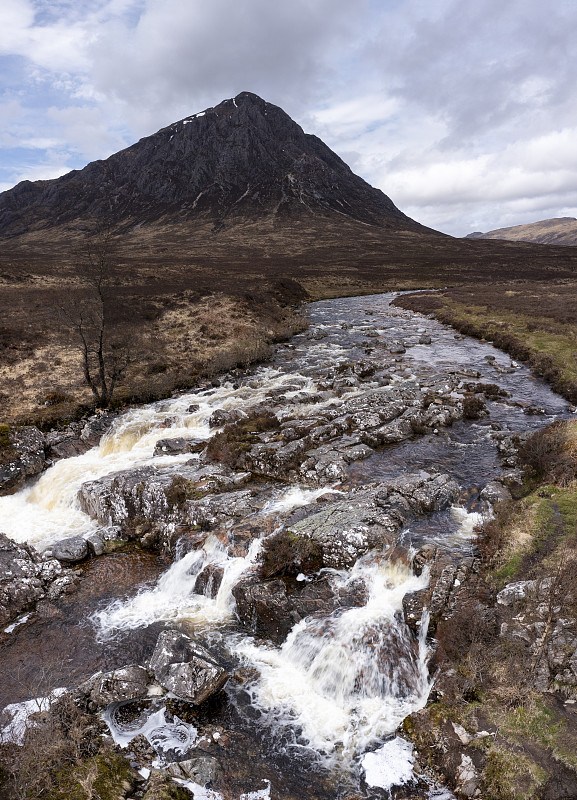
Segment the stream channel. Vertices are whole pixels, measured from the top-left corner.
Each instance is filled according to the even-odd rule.
[[[426,544],[465,560],[474,554],[474,527],[491,508],[479,495],[485,485],[515,470],[504,443],[511,434],[537,429],[571,413],[566,401],[492,345],[461,336],[436,321],[389,305],[395,294],[317,302],[309,305],[310,328],[277,348],[268,364],[214,381],[211,386],[122,413],[97,447],[82,455],[61,460],[15,495],[0,498],[0,531],[43,550],[69,535],[87,536],[107,525],[123,525],[131,514],[154,520],[164,546],[147,550],[131,546],[83,562],[79,589],[22,618],[3,635],[3,676],[0,706],[29,699],[41,673],[54,687],[74,686],[98,670],[110,670],[149,659],[160,632],[167,627],[185,631],[205,646],[231,675],[223,691],[199,706],[161,697],[110,706],[104,713],[116,741],[124,745],[142,731],[156,748],[159,765],[206,751],[217,759],[221,778],[211,789],[188,783],[196,798],[386,797],[395,785],[411,797],[412,747],[395,734],[404,717],[425,705],[432,682],[426,665],[433,643],[426,640],[426,617],[411,630],[403,615],[403,596],[426,588],[429,571],[413,574],[410,557]],[[159,441],[179,437],[205,441],[220,431],[214,411],[260,413],[264,407],[275,414],[281,426],[259,433],[243,470],[210,461],[203,452],[168,452]],[[321,544],[322,565],[271,581],[257,578],[263,539],[286,529]],[[198,489],[176,508],[167,503],[166,481],[182,473]],[[463,398],[476,393],[487,407],[477,419],[463,418]],[[414,797],[451,797],[449,793],[422,784]],[[124,475],[114,494],[105,476]],[[289,617],[276,618],[279,591]],[[251,593],[256,584],[263,593],[258,608]]]

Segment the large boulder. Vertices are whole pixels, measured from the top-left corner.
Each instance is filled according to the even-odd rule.
[[[253,575],[242,579],[233,589],[238,617],[242,624],[257,636],[269,639],[277,644],[281,644],[295,624],[306,617],[317,616],[325,618],[338,609],[365,605],[367,598],[366,587],[362,581],[353,582],[343,587],[336,586],[327,578],[305,583],[281,579],[261,581]]]
[[[187,464],[178,464],[161,467],[147,466],[119,472],[82,484],[78,496],[82,510],[106,526],[122,525],[129,518],[139,517],[162,523],[183,518],[186,503],[190,500],[214,493],[230,491],[246,483],[251,478],[250,473],[235,473],[220,464],[201,464],[195,461]]]
[[[420,472],[407,474],[395,480],[367,489],[354,490],[336,501],[324,503],[320,509],[316,504],[298,510],[289,521],[286,527],[292,534],[311,538],[321,546],[324,566],[340,569],[350,567],[364,553],[376,547],[387,550],[393,544],[396,532],[415,514],[441,510],[451,504],[459,496],[459,487],[448,475]]]
[[[175,630],[165,630],[160,634],[148,666],[160,685],[177,696],[198,705],[221,689],[228,679],[228,673],[212,656],[209,651],[182,632]]]

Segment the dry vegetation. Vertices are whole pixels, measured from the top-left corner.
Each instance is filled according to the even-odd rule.
[[[125,316],[116,320],[116,333],[134,338],[132,365],[116,392],[117,402],[133,402],[163,396],[180,387],[190,387],[201,377],[267,356],[270,342],[290,335],[304,324],[289,307],[308,297],[319,298],[466,283],[485,287],[505,273],[513,279],[544,282],[575,277],[577,249],[495,241],[475,241],[360,224],[344,218],[313,216],[290,220],[266,219],[229,225],[216,234],[207,222],[138,226],[115,233],[119,265],[115,286]],[[31,421],[46,425],[78,414],[93,398],[83,385],[76,344],[62,327],[56,310],[64,295],[81,297],[75,271],[75,254],[86,240],[86,234],[70,229],[53,229],[4,240],[0,252],[0,303],[4,311],[0,325],[0,419],[11,423]],[[520,305],[530,298],[526,292]]]
[[[498,505],[495,517],[487,521],[478,532],[479,551],[482,561],[481,581],[472,595],[436,630],[439,646],[435,659],[444,674],[436,683],[439,690],[426,711],[409,718],[404,727],[435,769],[447,769],[447,757],[463,748],[460,742],[441,755],[439,741],[443,735],[455,735],[454,723],[471,732],[486,730],[492,735],[474,739],[469,750],[482,777],[482,796],[488,800],[541,800],[575,796],[577,789],[577,721],[572,704],[563,704],[567,697],[575,697],[575,686],[556,684],[547,692],[538,687],[537,678],[543,671],[555,630],[575,631],[577,616],[577,423],[557,423],[530,436],[519,449],[527,477],[522,498]],[[512,606],[496,605],[495,596],[508,582],[535,580],[535,594]],[[506,635],[516,630],[519,624],[527,626],[516,634]]]
[[[117,404],[152,400],[169,395],[174,390],[195,385],[199,380],[268,357],[272,342],[288,337],[306,326],[306,321],[293,308],[278,301],[273,288],[265,287],[259,292],[230,295],[219,292],[202,294],[192,289],[150,295],[146,287],[117,287],[123,298],[124,315],[114,321],[114,336],[131,341],[131,361],[123,381],[118,385],[113,401]],[[0,342],[0,386],[1,420],[11,423],[28,421],[43,425],[76,416],[93,403],[91,391],[83,379],[81,354],[74,332],[61,323],[57,310],[62,293],[57,289],[30,289],[14,292],[14,302],[6,302],[10,312],[4,318],[4,337]],[[67,290],[68,295],[81,290]]]

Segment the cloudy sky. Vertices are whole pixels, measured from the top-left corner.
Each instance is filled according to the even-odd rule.
[[[423,223],[455,235],[560,216],[577,216],[577,1],[571,0],[392,0],[11,0],[0,0],[0,191],[24,179],[52,178],[108,155],[174,121],[248,89],[285,109],[307,132],[316,133],[365,179],[382,189],[403,211]]]

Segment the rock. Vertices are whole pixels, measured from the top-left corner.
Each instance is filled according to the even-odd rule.
[[[150,669],[161,686],[181,698],[198,705],[221,689],[229,678],[226,670],[211,656],[210,652],[184,633],[174,630],[164,630],[159,637],[149,664]]]
[[[390,353],[395,354],[402,354],[406,352],[406,348],[402,342],[391,342],[388,349]]]
[[[4,461],[0,460],[0,495],[11,494],[21,488],[27,479],[40,473],[46,467],[45,440],[43,435],[34,425],[7,431],[6,435],[7,441],[2,453]]]
[[[504,502],[513,499],[510,490],[498,481],[490,481],[480,493],[480,498],[488,502],[492,505],[500,502]]]
[[[182,761],[174,762],[168,765],[166,770],[171,777],[183,780],[191,781],[202,787],[212,784],[219,777],[220,769],[217,759],[211,756],[203,755]]]
[[[77,494],[82,510],[106,526],[120,526],[129,518],[142,517],[152,522],[163,524],[186,518],[186,506],[190,497],[209,495],[213,492],[225,492],[247,482],[251,477],[250,473],[235,473],[220,464],[202,464],[195,461],[189,463],[156,467],[148,466],[117,472],[83,484]]]
[[[431,336],[427,334],[422,334],[419,339],[418,343],[421,345],[430,345],[431,343]]]
[[[520,581],[507,584],[497,595],[497,603],[501,605],[508,606],[525,599],[530,595],[534,594],[537,586],[537,582],[533,580],[527,581]]]
[[[467,754],[462,754],[461,762],[456,771],[456,780],[455,791],[459,797],[472,798],[480,795],[481,784],[481,780],[471,758]]]
[[[46,552],[59,561],[67,563],[76,563],[81,561],[88,557],[89,550],[87,541],[83,538],[79,536],[73,536],[56,542],[50,545]]]
[[[206,441],[198,439],[183,437],[161,439],[156,443],[153,456],[166,455],[174,455],[184,453],[196,453],[202,451],[206,446]]]
[[[212,598],[216,597],[221,584],[224,573],[224,568],[214,564],[209,563],[201,570],[196,579],[194,587],[194,592]]]
[[[6,625],[32,604],[45,597],[46,593],[54,586],[53,596],[58,596],[64,588],[56,582],[64,577],[61,565],[57,560],[43,557],[29,545],[17,543],[0,533],[0,625]],[[65,573],[67,581],[69,573]]]
[[[240,620],[244,624],[257,635],[271,640],[277,643],[282,643],[295,623],[291,616],[291,603],[288,596],[285,583],[280,579],[260,583],[242,582],[233,587],[233,593],[236,603],[236,610]]]
[[[237,605],[236,610],[240,621],[250,630],[258,636],[269,639],[277,644],[281,644],[295,624],[306,617],[317,615],[325,619],[337,609],[365,605],[367,597],[366,587],[362,581],[351,584],[343,588],[335,588],[327,578],[300,585],[278,579],[260,582],[253,576],[249,576],[234,586],[233,593]]]
[[[111,703],[137,699],[147,696],[147,688],[152,679],[146,669],[138,665],[129,665],[106,673],[98,672],[80,686],[77,691],[82,696],[87,697],[94,707],[103,708]]]
[[[459,494],[459,486],[448,476],[421,472],[406,475],[388,483],[379,484],[375,488],[354,490],[345,497],[333,502],[324,503],[321,509],[314,505],[301,509],[287,524],[287,529],[294,534],[314,539],[321,545],[324,566],[338,568],[350,567],[362,554],[375,547],[388,549],[393,541],[393,534],[401,528],[413,514],[441,510],[451,504]]]
[[[87,535],[85,538],[90,553],[95,556],[113,552],[124,545],[128,541],[128,537],[123,535],[119,526],[108,526],[110,527],[101,528]]]

